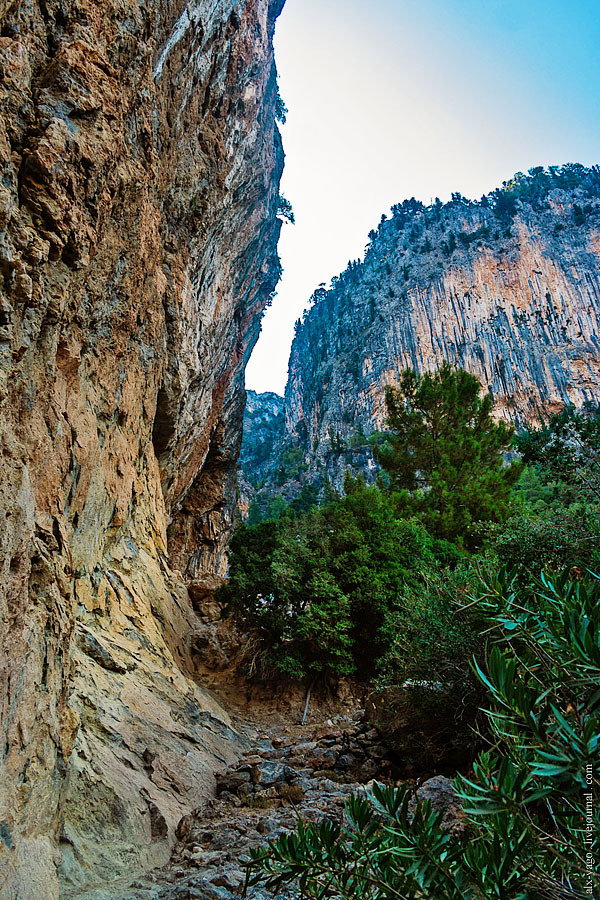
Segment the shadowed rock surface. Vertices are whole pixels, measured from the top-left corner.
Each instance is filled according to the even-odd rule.
[[[156,865],[168,858],[178,820],[214,789],[214,770],[233,760],[243,744],[220,705],[195,683],[190,635],[198,624],[186,585],[201,595],[221,580],[235,494],[235,467],[241,436],[244,367],[258,333],[261,313],[279,277],[277,201],[283,155],[275,122],[276,84],[271,35],[283,0],[147,0],[10,3],[0,1],[0,230],[0,657],[1,661],[0,896],[14,900],[53,900],[64,897]]]

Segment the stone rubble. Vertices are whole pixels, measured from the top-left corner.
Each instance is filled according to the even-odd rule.
[[[216,796],[201,809],[181,820],[177,833],[179,839],[169,865],[119,895],[120,900],[187,900],[192,897],[207,900],[232,900],[241,896],[245,878],[244,862],[249,859],[249,850],[276,839],[279,835],[294,828],[299,818],[310,823],[325,818],[341,818],[348,795],[371,785],[373,780],[388,781],[397,777],[398,769],[391,753],[381,742],[379,735],[364,718],[362,710],[353,716],[337,716],[321,726],[280,726],[272,729],[270,736],[259,732],[253,745],[239,760],[217,776]],[[443,776],[435,776],[419,788],[419,793],[427,796],[437,808],[448,808],[454,815],[452,782]],[[257,900],[265,900],[269,895],[261,888],[253,888],[250,895]],[[94,893],[88,900],[103,900],[114,895]]]

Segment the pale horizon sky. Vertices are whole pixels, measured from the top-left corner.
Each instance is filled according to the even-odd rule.
[[[314,289],[344,269],[349,259],[362,258],[369,233],[393,204],[413,196],[427,204],[438,195],[445,202],[454,190],[476,199],[516,173],[535,166],[576,162],[600,164],[600,5],[589,0],[302,0],[288,0],[276,27],[275,46],[281,95],[289,111],[286,124],[281,126],[286,160],[281,191],[292,202],[297,224],[284,224],[279,247],[284,273],[246,372],[246,386],[252,390],[283,393],[295,320],[302,314]]]

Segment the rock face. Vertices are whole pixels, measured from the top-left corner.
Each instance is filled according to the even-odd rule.
[[[244,412],[242,450],[240,454],[238,486],[239,490],[238,507],[243,519],[247,517],[250,504],[257,491],[266,482],[270,482],[274,475],[274,462],[278,457],[278,449],[283,439],[285,422],[283,397],[271,392],[257,393],[248,389],[246,396],[246,406]]]
[[[277,201],[283,158],[275,118],[277,90],[271,36],[283,0],[144,0],[12,3],[0,0],[0,276],[0,452],[3,458],[0,497],[0,723],[0,897],[44,900],[67,896],[167,859],[178,820],[214,787],[213,769],[236,756],[236,738],[221,707],[195,684],[191,642],[197,622],[186,585],[200,595],[222,578],[241,434],[244,365],[258,334],[260,314],[279,277]]]
[[[532,170],[475,203],[454,194],[452,202],[426,207],[414,200],[395,206],[370,237],[363,263],[350,263],[328,290],[320,289],[313,295],[313,305],[298,325],[291,352],[285,398],[285,446],[295,445],[303,451],[310,477],[337,476],[347,465],[365,470],[365,461],[360,459],[361,435],[383,427],[385,418],[384,390],[406,366],[420,371],[436,369],[444,359],[477,375],[484,389],[493,394],[497,414],[518,423],[537,419],[539,412],[600,399],[600,170],[571,165],[556,171]],[[334,456],[345,457],[336,465]]]
[[[240,455],[240,464],[243,468],[248,467],[260,477],[261,472],[268,470],[275,448],[280,442],[283,436],[284,428],[284,398],[272,392],[257,393],[248,389],[246,397],[246,405],[244,413],[242,451]]]

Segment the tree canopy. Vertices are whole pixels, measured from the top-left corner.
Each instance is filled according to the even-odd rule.
[[[368,489],[361,481],[346,478],[346,495],[320,508],[312,507],[305,511],[289,508],[278,520],[239,526],[231,542],[229,581],[216,596],[239,621],[258,636],[261,649],[256,660],[264,676],[277,672],[294,678],[338,676],[358,672],[371,674],[375,661],[387,650],[388,639],[384,629],[392,610],[398,605],[406,582],[417,580],[423,569],[434,564],[434,542],[418,522],[396,518],[391,499],[374,487]]]
[[[519,462],[505,463],[504,456],[511,446],[513,429],[502,422],[496,423],[492,417],[492,395],[480,396],[480,382],[467,372],[444,363],[437,372],[420,375],[409,369],[402,373],[398,387],[388,386],[386,390],[387,424],[390,431],[386,443],[373,447],[376,458],[389,477],[389,487],[400,494],[397,502],[407,515],[417,516],[433,536],[470,547],[477,546],[479,539],[471,527],[478,522],[501,522],[509,515],[512,487],[521,471]]]

